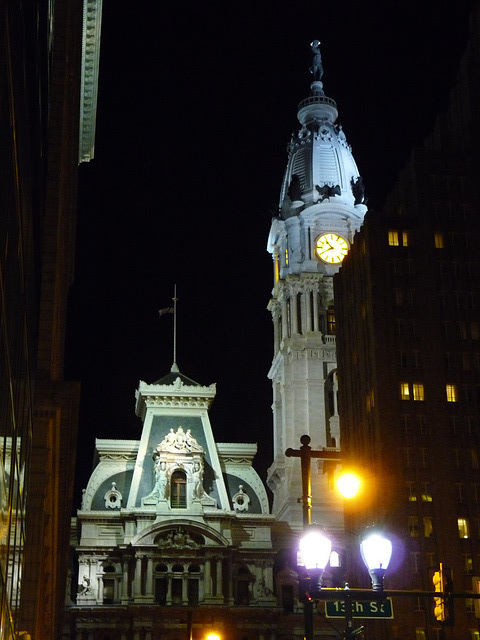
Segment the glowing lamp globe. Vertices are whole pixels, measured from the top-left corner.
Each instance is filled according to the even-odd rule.
[[[345,499],[351,499],[357,494],[361,484],[360,478],[355,474],[351,472],[345,472],[340,475],[336,481],[336,484],[339,491]]]
[[[300,556],[303,564],[307,570],[315,569],[319,569],[323,572],[329,560],[332,546],[332,542],[321,529],[312,527],[306,531],[300,540],[299,545]]]
[[[362,558],[368,570],[372,580],[372,587],[374,591],[379,591],[383,590],[383,580],[391,558],[392,552],[392,542],[381,532],[377,530],[368,530],[365,536],[362,540],[360,546]]]

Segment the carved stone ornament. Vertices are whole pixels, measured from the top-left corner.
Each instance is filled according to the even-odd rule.
[[[250,500],[249,496],[243,491],[243,485],[239,485],[239,491],[234,495],[232,499],[233,505],[234,510],[240,512],[247,512],[249,508]]]
[[[192,539],[188,532],[183,531],[181,528],[176,531],[169,531],[163,538],[159,539],[157,543],[159,548],[175,548],[179,549],[192,548],[198,548],[200,545]]]
[[[162,442],[157,445],[156,450],[158,452],[172,452],[176,453],[181,452],[203,452],[203,449],[192,435],[190,428],[185,432],[182,426],[179,426],[176,432],[172,428],[162,441]]]
[[[113,509],[117,508],[120,509],[122,501],[122,495],[116,488],[116,483],[112,481],[112,486],[110,490],[106,492],[104,497],[105,501],[105,507]]]

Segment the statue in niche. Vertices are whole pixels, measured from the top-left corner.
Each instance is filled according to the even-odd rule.
[[[313,56],[312,66],[310,69],[315,81],[321,81],[324,73],[320,49],[320,40],[313,40],[310,45]]]

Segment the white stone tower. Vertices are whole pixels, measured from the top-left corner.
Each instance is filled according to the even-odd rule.
[[[299,132],[293,135],[288,148],[288,162],[281,190],[278,216],[273,219],[268,240],[268,251],[272,254],[274,266],[274,287],[269,305],[274,327],[274,356],[269,374],[273,387],[274,459],[268,474],[268,483],[274,494],[273,511],[277,519],[288,523],[294,529],[302,526],[300,461],[284,456],[287,448],[299,449],[302,434],[310,435],[312,449],[340,448],[340,437],[336,398],[336,356],[333,275],[338,271],[356,232],[361,225],[366,212],[363,183],[341,126],[336,123],[338,113],[335,101],[325,95],[322,80],[323,72],[319,40],[310,43],[313,55],[311,92],[309,97],[300,102],[298,109]],[[342,529],[341,503],[332,486],[333,472],[332,463],[312,462],[313,519],[335,531]]]

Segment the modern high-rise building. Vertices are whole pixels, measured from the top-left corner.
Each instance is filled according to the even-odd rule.
[[[473,21],[473,32],[447,111],[438,118],[432,132],[420,147],[414,150],[381,212],[369,212],[335,281],[339,384],[339,401],[343,453],[368,475],[368,492],[348,509],[345,526],[350,537],[375,520],[395,535],[394,564],[388,571],[386,584],[389,588],[434,591],[432,577],[441,562],[457,593],[478,592],[480,569],[480,255],[477,247],[480,157],[478,153],[480,96],[478,80],[480,31],[478,10]],[[433,598],[394,598],[394,618],[366,631],[374,637],[425,640],[468,638],[472,640],[480,638],[479,607],[469,598],[455,598],[455,627],[445,626],[434,617]],[[349,561],[353,569],[352,586],[366,586],[356,568],[352,550]]]

